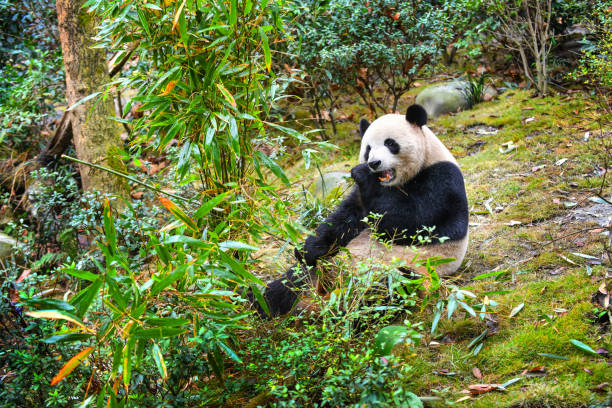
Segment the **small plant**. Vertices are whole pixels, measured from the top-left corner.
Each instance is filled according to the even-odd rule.
[[[467,100],[469,108],[471,108],[477,104],[483,102],[486,93],[488,76],[486,73],[482,73],[479,77],[475,77],[468,75],[466,79],[466,85],[462,90]]]

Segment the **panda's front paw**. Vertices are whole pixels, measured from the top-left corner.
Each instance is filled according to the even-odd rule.
[[[327,242],[325,238],[317,235],[314,235],[307,238],[302,251],[301,252],[296,250],[296,257],[303,263],[311,267],[315,267],[319,258],[322,258],[330,252],[330,246],[325,242]]]
[[[361,163],[353,168],[351,171],[351,176],[357,184],[361,186],[367,182],[368,178],[372,176],[372,173],[367,164],[368,163]]]

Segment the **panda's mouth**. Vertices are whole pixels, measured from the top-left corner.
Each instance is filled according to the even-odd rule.
[[[383,184],[387,184],[391,182],[395,179],[396,175],[396,173],[394,169],[390,169],[384,170],[382,171],[377,173],[379,181]]]

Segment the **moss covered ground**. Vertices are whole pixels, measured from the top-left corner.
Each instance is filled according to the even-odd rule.
[[[465,177],[470,207],[470,248],[455,283],[481,295],[486,293],[501,305],[482,349],[475,357],[467,344],[488,326],[482,321],[460,314],[442,321],[436,339],[426,336],[419,347],[401,356],[403,363],[412,366],[412,376],[406,379],[420,396],[441,396],[445,402],[429,402],[435,407],[458,401],[459,406],[486,407],[564,407],[597,406],[611,396],[591,390],[612,378],[612,364],[605,356],[589,354],[572,345],[569,340],[578,340],[594,348],[612,349],[609,329],[596,321],[591,297],[597,290],[610,263],[603,246],[606,231],[591,219],[575,216],[577,211],[589,212],[602,181],[601,135],[611,129],[601,129],[596,120],[600,115],[595,104],[579,93],[535,99],[525,90],[509,90],[491,101],[482,103],[470,110],[433,119],[428,124],[458,159]],[[324,156],[320,165],[321,171],[348,170],[356,164],[359,141],[356,127],[360,117],[373,118],[356,98],[346,97],[340,110],[349,119],[338,124],[338,134],[329,139],[341,148]],[[472,384],[502,384],[514,378],[521,378],[504,392],[495,391],[469,397],[462,391]],[[304,172],[302,160],[296,160],[289,172],[292,179],[307,186],[317,175],[315,168]],[[411,318],[430,326],[433,314],[427,309]],[[300,104],[292,108],[295,119],[310,116]],[[497,271],[503,277],[472,280],[477,275]],[[408,106],[417,89],[407,95],[399,106]],[[522,302],[525,306],[513,317],[511,311]],[[541,353],[563,356],[566,360],[545,356]],[[523,373],[539,366],[544,366],[535,373]],[[482,379],[474,376],[475,367],[482,373]]]

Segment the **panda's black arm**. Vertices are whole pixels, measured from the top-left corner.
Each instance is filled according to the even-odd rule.
[[[463,178],[460,170],[454,163],[446,162],[439,162],[424,169],[411,180],[400,187],[382,187],[378,181],[376,175],[369,174],[366,179],[361,180],[364,185],[361,189],[363,201],[366,205],[365,211],[378,213],[384,215],[378,222],[377,229],[399,244],[410,244],[414,235],[425,226],[429,227],[435,226],[434,235],[454,239],[463,238],[467,232],[468,224],[468,207]]]
[[[333,255],[338,252],[339,248],[345,246],[362,231],[368,226],[362,221],[366,214],[361,201],[358,187],[355,187],[348,196],[339,205],[335,211],[326,218],[324,222],[317,227],[314,235],[310,236],[306,239],[302,253],[296,251],[296,255],[301,256],[307,265],[312,266],[316,265],[317,259]]]

